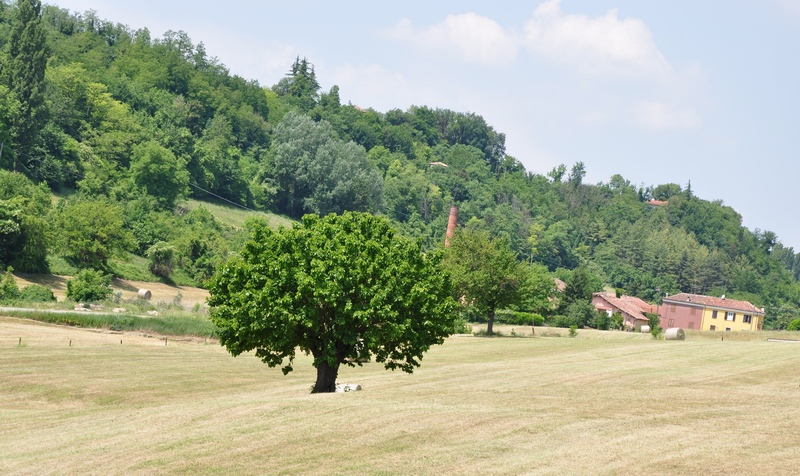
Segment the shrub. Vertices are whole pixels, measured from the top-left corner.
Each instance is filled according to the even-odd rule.
[[[660,327],[660,317],[658,314],[654,313],[645,313],[645,314],[648,319],[648,325],[649,325],[651,329],[655,329],[656,327]]]
[[[30,302],[52,302],[57,300],[51,289],[41,285],[34,284],[24,287],[21,291],[19,297],[20,300]]]
[[[5,275],[0,285],[0,301],[11,301],[15,300],[19,298],[20,292],[17,286],[14,278],[12,273],[14,268],[8,267]]]
[[[624,319],[622,315],[618,312],[616,312],[610,317],[609,326],[611,329],[618,330],[622,330],[624,325]]]
[[[532,315],[533,321],[533,325],[538,326],[543,326],[545,321],[545,317],[540,314],[535,313]]]
[[[660,318],[658,314],[652,313],[646,313],[649,323],[651,329],[650,332],[654,340],[655,339],[659,339],[664,330],[660,325]]]
[[[599,330],[608,330],[611,324],[610,318],[606,312],[599,309],[595,314],[595,315],[592,321],[592,327]]]
[[[516,325],[530,325],[535,324],[535,314],[528,312],[524,312],[509,310],[497,310],[495,317],[495,322]],[[482,321],[475,321],[478,322],[486,322],[485,317]],[[539,316],[541,319],[543,324],[543,317]]]
[[[111,276],[91,269],[86,269],[79,272],[76,277],[67,281],[67,286],[66,297],[77,302],[94,302],[106,299],[111,295],[112,291],[110,286],[111,280]]]
[[[549,325],[553,327],[568,328],[574,325],[577,327],[577,323],[569,317],[564,315],[555,315],[550,318]]]
[[[472,333],[472,326],[468,323],[462,318],[459,318],[455,320],[453,328],[453,334],[468,334]]]
[[[794,320],[788,325],[787,330],[792,331],[796,331],[800,330],[800,318]]]
[[[573,338],[577,336],[577,326],[573,325],[569,327],[569,337],[573,337]]]
[[[664,331],[662,327],[656,323],[655,327],[651,328],[650,333],[652,335],[653,339],[659,339],[661,335]]]
[[[149,259],[149,269],[154,275],[167,278],[172,272],[175,262],[176,248],[165,242],[161,241],[152,246],[147,250],[146,254]]]
[[[596,311],[593,305],[589,302],[580,301],[582,302],[575,302],[569,305],[566,310],[567,316],[570,320],[572,325],[579,327],[583,327],[588,325],[592,322],[596,315]]]

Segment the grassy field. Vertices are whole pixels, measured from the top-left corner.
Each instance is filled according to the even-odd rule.
[[[249,211],[233,205],[195,200],[191,199],[186,201],[186,209],[193,210],[201,206],[206,208],[218,220],[222,223],[237,228],[242,228],[247,218],[260,217],[266,220],[271,228],[277,228],[281,226],[290,228],[294,222],[289,218],[283,216],[270,213]]]
[[[215,343],[198,339],[181,341],[47,325],[0,317],[0,473],[5,474],[519,474],[797,474],[800,463],[797,447],[800,424],[800,344],[766,342],[767,333],[756,334],[754,340],[736,340],[696,334],[681,342],[654,341],[647,336],[616,332],[579,331],[577,338],[549,337],[521,338],[489,338],[454,336],[428,353],[414,375],[384,371],[377,363],[340,371],[339,382],[362,384],[364,391],[345,394],[309,395],[314,374],[308,357],[301,356],[288,377],[248,355],[233,358]]]

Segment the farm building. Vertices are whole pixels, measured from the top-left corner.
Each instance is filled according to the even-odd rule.
[[[664,298],[660,314],[661,326],[665,328],[676,327],[716,331],[747,331],[762,330],[764,317],[764,310],[758,308],[750,302],[730,299],[726,299],[724,295],[719,297],[681,293]]]
[[[624,295],[618,297],[613,293],[605,292],[593,293],[592,302],[596,310],[606,311],[609,316],[618,313],[622,315],[624,324],[627,329],[639,331],[643,325],[648,325],[649,321],[646,315],[649,312],[654,312],[655,307],[638,298]]]

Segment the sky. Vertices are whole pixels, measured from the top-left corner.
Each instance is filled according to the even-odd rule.
[[[296,56],[308,58],[324,91],[338,84],[342,102],[382,111],[419,105],[480,114],[495,130],[506,134],[507,151],[533,173],[545,174],[560,164],[585,163],[587,183],[607,182],[617,173],[638,187],[674,183],[685,187],[690,183],[695,196],[734,207],[748,228],[774,231],[782,243],[800,252],[800,217],[793,211],[800,179],[800,57],[800,0],[588,0],[482,1],[461,0],[384,2],[299,0],[295,1],[236,0],[225,2],[202,0],[44,0],[73,12],[95,11],[98,17],[136,29],[147,27],[155,38],[169,30],[185,32],[235,74],[271,87],[285,76]]]

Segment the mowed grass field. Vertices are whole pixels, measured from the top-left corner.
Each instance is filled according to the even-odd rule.
[[[353,475],[592,474],[789,475],[800,471],[800,344],[767,342],[765,332],[748,342],[691,335],[683,342],[655,341],[646,336],[615,332],[579,331],[576,338],[546,337],[524,338],[488,338],[455,335],[428,353],[414,375],[388,371],[374,363],[341,370],[339,383],[360,383],[365,390],[344,394],[309,395],[315,375],[309,357],[300,356],[288,377],[249,354],[233,358],[215,342],[164,339],[47,325],[0,317],[0,474],[329,474]]]

